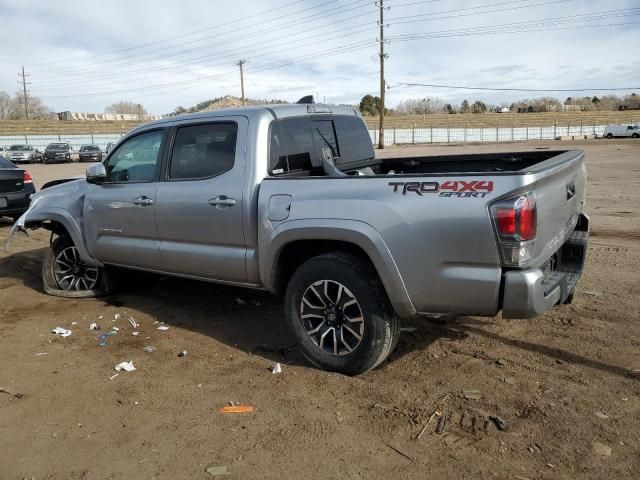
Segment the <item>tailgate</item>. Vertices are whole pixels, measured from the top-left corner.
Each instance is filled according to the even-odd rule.
[[[537,165],[534,172],[535,178],[532,188],[535,193],[537,210],[537,234],[532,266],[541,266],[561,247],[574,228],[583,209],[586,189],[586,168],[584,162],[584,152],[580,150],[572,150],[559,155]]]

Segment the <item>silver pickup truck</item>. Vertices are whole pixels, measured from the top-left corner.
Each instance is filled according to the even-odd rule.
[[[399,319],[424,314],[462,314],[527,318],[539,315],[555,305],[570,302],[584,263],[588,234],[588,218],[583,214],[586,174],[583,151],[546,151],[376,159],[364,121],[352,108],[312,104],[297,104],[231,109],[173,117],[143,125],[128,133],[101,163],[90,165],[85,178],[49,186],[33,196],[30,208],[13,229],[46,228],[57,234],[43,262],[43,279],[46,292],[70,298],[106,294],[111,290],[110,268],[123,267],[266,290],[284,296],[286,318],[303,354],[316,366],[349,374],[361,373],[383,362],[399,338]]]

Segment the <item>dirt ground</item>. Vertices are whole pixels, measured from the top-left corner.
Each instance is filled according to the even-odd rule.
[[[69,300],[44,295],[40,279],[40,261],[50,238],[44,230],[15,241],[10,251],[0,253],[0,386],[22,398],[0,392],[0,479],[207,479],[209,466],[227,466],[231,478],[254,479],[342,478],[472,479],[636,479],[640,477],[640,379],[629,374],[640,366],[640,140],[393,148],[381,155],[577,147],[586,150],[589,179],[587,210],[593,222],[586,269],[573,304],[559,307],[538,319],[521,321],[463,316],[446,323],[425,319],[407,321],[397,350],[377,369],[354,379],[314,369],[301,359],[284,327],[281,301],[265,293],[135,273],[121,274],[119,293],[103,299]],[[83,173],[86,164],[28,166],[38,186],[48,179]],[[435,433],[437,417],[429,424],[420,439],[415,439],[443,397],[444,433]],[[215,410],[231,402],[254,405],[255,413],[222,415]],[[132,360],[137,370],[112,377],[116,363]],[[49,333],[57,325],[73,330],[66,339]],[[99,336],[115,327],[120,329],[100,346]],[[0,223],[0,241],[3,245],[11,224]],[[497,416],[506,423],[506,431],[500,431],[490,417]],[[479,390],[480,399],[466,399],[462,391]],[[270,373],[275,362],[282,363],[282,374]],[[134,337],[128,317],[140,324]],[[171,327],[166,332],[156,329],[160,321]],[[97,332],[88,329],[93,321],[103,328]],[[142,350],[147,346],[157,347],[151,354]]]

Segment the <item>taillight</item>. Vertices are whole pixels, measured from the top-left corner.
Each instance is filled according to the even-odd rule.
[[[33,180],[30,174],[26,171],[24,171],[23,176],[23,183],[33,183]]]
[[[497,232],[503,263],[509,266],[522,266],[528,263],[533,257],[537,227],[536,201],[533,193],[526,193],[517,196],[498,201],[491,206],[491,215]]]

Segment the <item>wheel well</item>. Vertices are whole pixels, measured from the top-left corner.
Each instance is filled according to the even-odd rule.
[[[289,280],[298,267],[306,261],[316,256],[327,253],[339,251],[354,254],[372,265],[375,270],[375,267],[366,253],[362,248],[355,244],[343,241],[325,240],[299,240],[288,244],[283,248],[278,257],[274,269],[274,282],[273,284],[276,294],[283,294],[286,289]]]
[[[43,222],[38,225],[40,227],[50,231],[58,236],[69,235],[68,231],[62,223],[55,221],[46,221],[48,222]]]

